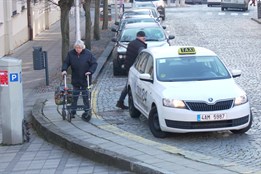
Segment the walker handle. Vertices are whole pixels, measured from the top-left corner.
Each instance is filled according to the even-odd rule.
[[[64,86],[65,90],[69,89],[67,87],[67,78],[66,74],[63,76],[64,80]]]
[[[87,76],[87,88],[90,89],[90,79],[89,74],[85,75]]]

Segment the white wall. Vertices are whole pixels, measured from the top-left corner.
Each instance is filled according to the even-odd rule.
[[[8,0],[4,1],[0,0],[0,57],[10,54],[14,51],[14,49],[20,46],[29,40],[29,34],[27,14],[27,9],[21,10],[21,6],[18,6],[17,12],[16,16],[12,14],[12,2],[14,1]],[[38,34],[44,30],[49,29],[50,26],[57,21],[60,20],[60,8],[54,5],[50,5],[47,0],[43,0],[36,3],[31,3],[31,17],[33,33],[33,38],[35,38]],[[54,0],[57,2],[58,4],[58,0]],[[24,6],[27,8],[27,5]],[[19,0],[16,1],[19,2]]]

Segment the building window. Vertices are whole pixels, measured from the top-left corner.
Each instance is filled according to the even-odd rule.
[[[15,16],[17,13],[17,0],[12,0],[12,16]]]
[[[4,20],[4,10],[5,9],[1,8],[0,13],[0,25],[2,25]],[[0,1],[0,6],[3,7],[4,5],[3,6],[3,1]]]
[[[21,12],[23,12],[26,8],[26,0],[20,0],[21,6]]]

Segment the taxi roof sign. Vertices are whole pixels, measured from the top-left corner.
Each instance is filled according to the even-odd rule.
[[[182,47],[184,48],[179,48],[178,50],[178,54],[182,55],[191,54],[196,54],[195,48],[193,47]]]

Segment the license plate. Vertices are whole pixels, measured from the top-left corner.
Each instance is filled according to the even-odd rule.
[[[223,120],[227,119],[227,115],[225,114],[201,114],[197,115],[197,121],[212,121]]]

